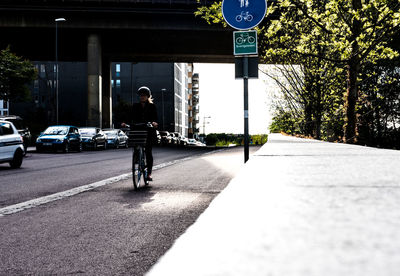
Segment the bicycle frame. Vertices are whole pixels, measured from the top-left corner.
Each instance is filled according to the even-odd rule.
[[[143,146],[139,145],[133,148],[132,171],[132,176],[134,189],[137,190],[140,186],[144,186],[148,185],[147,176],[147,170],[145,156],[145,149]]]

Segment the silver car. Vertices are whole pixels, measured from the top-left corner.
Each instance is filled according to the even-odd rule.
[[[107,137],[107,146],[110,147],[118,148],[123,147],[127,148],[128,146],[128,137],[122,130],[118,129],[103,129],[103,131]]]
[[[0,121],[0,163],[9,163],[12,168],[17,168],[21,167],[23,160],[24,151],[23,140],[22,136],[19,134],[13,123],[6,121]]]

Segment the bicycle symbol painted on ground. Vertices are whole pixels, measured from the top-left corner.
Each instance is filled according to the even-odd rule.
[[[252,15],[248,12],[243,12],[245,11],[241,12],[241,14],[237,15],[235,19],[236,19],[237,22],[241,22],[242,20],[247,21],[249,22],[253,20],[253,15]]]
[[[256,43],[255,42],[255,37],[251,36],[248,34],[240,34],[240,36],[236,38],[236,42],[239,46],[240,45],[247,42],[247,43],[252,44]]]

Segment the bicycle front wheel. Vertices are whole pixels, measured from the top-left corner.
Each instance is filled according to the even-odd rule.
[[[143,169],[144,159],[144,153],[143,148],[138,147],[140,148],[134,150],[133,152],[132,167],[132,174],[133,184],[134,190],[136,190],[141,186],[145,185],[146,184],[145,179],[147,177],[145,174],[145,170]]]

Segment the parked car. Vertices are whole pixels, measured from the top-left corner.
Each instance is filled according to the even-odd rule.
[[[164,145],[170,145],[172,143],[172,139],[171,134],[167,131],[159,131],[161,138],[161,144]]]
[[[37,152],[41,152],[45,150],[49,150],[56,151],[61,150],[66,153],[72,151],[70,150],[82,151],[82,139],[77,127],[74,126],[64,125],[49,126],[36,140],[36,148]]]
[[[175,145],[180,146],[181,140],[181,134],[177,132],[172,133],[174,134],[175,140]]]
[[[206,145],[207,144],[200,142],[202,141],[197,141],[196,145],[198,146],[205,147]]]
[[[181,136],[180,139],[180,146],[187,146],[188,140],[189,139],[184,136]]]
[[[79,131],[82,137],[82,142],[84,150],[85,149],[95,149],[101,148],[106,149],[107,147],[107,137],[101,129],[96,127],[82,127],[84,128],[79,128]]]
[[[9,163],[12,168],[18,168],[22,166],[24,152],[23,139],[16,128],[13,123],[8,121],[0,120],[0,163]]]
[[[179,144],[179,134],[175,132],[173,133],[171,133],[171,144],[172,144],[176,146],[180,145]]]
[[[22,136],[23,140],[24,150],[24,154],[26,154],[28,146],[30,145],[32,137],[30,132],[28,128],[22,118],[18,116],[13,115],[10,115],[6,116],[0,116],[0,120],[8,121],[12,123],[16,128],[20,135]]]
[[[123,147],[127,148],[128,146],[128,136],[122,130],[118,129],[103,129],[104,134],[107,136],[107,147],[113,147],[119,149],[117,148]]]
[[[189,138],[187,144],[187,146],[197,146],[197,140],[192,138]]]
[[[161,139],[162,139],[159,131],[157,129],[156,131],[156,137],[157,135],[156,141],[157,145],[161,145]]]

